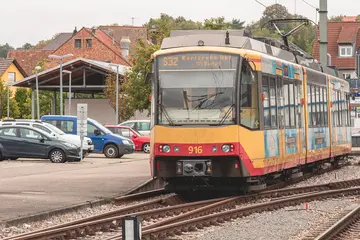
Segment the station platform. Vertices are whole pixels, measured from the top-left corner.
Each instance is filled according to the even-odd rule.
[[[70,206],[96,200],[118,196],[139,185],[150,178],[149,158],[147,154],[138,153],[128,155],[124,155],[121,159],[108,159],[101,155],[93,154],[79,162],[59,164],[54,164],[47,160],[28,160],[4,161],[0,162],[0,223],[4,221]]]

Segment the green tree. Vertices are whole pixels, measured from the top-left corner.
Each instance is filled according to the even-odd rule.
[[[337,16],[332,16],[327,20],[330,22],[340,22],[341,21],[344,16],[345,18],[345,15],[339,15]]]
[[[19,113],[17,117],[18,118],[24,119],[32,117],[31,116],[31,105],[30,106],[26,105],[30,102],[31,103],[31,95],[29,90],[25,88],[17,88],[15,94],[14,99],[18,106],[18,109]]]
[[[8,88],[4,83],[2,79],[0,79],[0,112],[1,118],[7,117],[7,107],[8,97],[7,92],[8,94]],[[9,102],[10,108],[10,117],[14,118],[18,117],[19,113],[18,107],[16,102],[15,99],[11,98],[10,99],[10,104]]]
[[[244,27],[245,21],[241,21],[240,19],[232,19],[232,21],[230,25],[232,29],[243,29]]]
[[[7,43],[3,45],[0,45],[0,58],[7,58],[8,52],[9,50],[13,50],[14,48]]]
[[[149,34],[149,38],[151,39],[158,44],[161,44],[162,40],[167,37],[169,37],[171,30],[184,30],[197,29],[201,29],[203,28],[202,23],[198,22],[195,22],[191,20],[188,20],[183,17],[178,17],[175,19],[172,17],[166,14],[162,13],[159,18],[151,18],[148,23],[144,24],[148,29]]]
[[[204,24],[204,28],[207,29],[212,30],[216,30],[229,29],[231,27],[231,23],[230,22],[226,22],[224,17],[219,17],[215,18],[205,19]]]
[[[120,85],[119,87],[120,91],[119,98],[119,119],[122,121],[126,120],[130,118],[134,115],[136,110],[141,110],[139,111],[148,110],[150,111],[150,103],[149,96],[151,92],[151,86],[145,83],[144,79],[147,72],[151,72],[151,55],[160,47],[156,45],[148,45],[141,41],[139,41],[136,46],[136,54],[132,60],[132,68],[125,73],[125,78],[119,81]],[[115,110],[116,103],[115,99],[116,99],[115,93],[116,83],[116,74],[110,74],[106,80],[106,86],[104,92],[106,98],[109,99],[110,104]]]
[[[274,4],[265,9],[263,15],[259,21],[254,22],[250,24],[247,28],[251,30],[253,36],[257,36],[275,38],[279,38],[281,37],[273,27],[264,25],[266,22],[272,19],[295,18],[305,18],[300,15],[293,15],[289,13],[287,9],[283,6],[279,4]],[[308,26],[303,27],[295,33],[288,37],[289,41],[293,43],[302,49],[309,54],[312,54],[312,50],[316,35],[316,26],[310,23]],[[287,32],[299,24],[300,23],[279,23],[277,25],[282,32]]]
[[[19,50],[25,50],[32,49],[34,46],[33,45],[29,43],[25,43],[22,47],[16,49]]]

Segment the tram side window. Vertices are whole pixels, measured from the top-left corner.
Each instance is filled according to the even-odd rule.
[[[317,126],[321,126],[322,125],[321,121],[321,117],[322,113],[321,115],[320,104],[320,87],[316,86],[315,87],[315,97],[316,105],[315,103],[316,111],[316,116]]]
[[[265,128],[270,128],[271,124],[270,111],[270,101],[269,86],[269,82],[268,84],[269,78],[266,76],[264,76],[262,80],[263,90],[263,94],[264,98],[263,102],[264,114],[264,124]]]
[[[350,115],[350,111],[349,98],[349,94],[346,93],[345,97],[346,113],[346,126],[349,127],[351,126],[350,120],[351,121]]]
[[[241,82],[240,89],[241,87],[240,98],[240,106],[241,110],[240,117],[241,124],[251,129],[259,129],[259,111],[258,77],[257,73],[251,69],[251,67],[245,62],[242,68]]]
[[[324,89],[325,88],[321,87],[319,89],[319,102],[318,106],[319,104],[320,118],[320,125],[323,126],[324,126],[324,121],[325,123],[324,118]]]
[[[290,116],[289,99],[289,82],[288,80],[284,80],[283,85],[284,103],[284,111],[285,125],[286,127],[290,127],[290,122],[289,120]]]
[[[338,109],[337,107],[339,119],[338,126],[341,127],[342,125],[342,117],[341,113],[342,109],[341,102],[341,94],[338,90],[337,95],[337,103]]]
[[[298,96],[297,100],[298,110],[297,108],[298,114],[297,112],[298,119],[297,117],[298,121],[298,127],[301,128],[302,126],[302,124],[303,108],[301,104],[302,94],[302,85],[301,83],[297,83],[296,90],[297,88],[297,96]]]
[[[335,127],[339,126],[339,122],[338,107],[338,96],[337,91],[334,91],[333,94],[333,122],[334,123],[333,126]]]
[[[342,102],[341,101],[342,109],[342,125],[344,128],[347,124],[347,110],[345,98],[345,93],[343,92],[341,92]]]
[[[317,126],[318,122],[317,124],[317,120],[316,103],[316,87],[312,85],[311,88],[311,95],[312,111],[312,118],[313,126]]]
[[[291,127],[295,127],[296,122],[295,119],[295,100],[294,87],[294,83],[292,80],[289,85],[289,98],[290,114],[290,125]]]
[[[280,129],[283,129],[284,127],[284,119],[285,121],[284,114],[284,102],[283,87],[283,82],[282,78],[278,76],[276,81],[277,91],[277,98],[278,116],[278,124]]]
[[[276,128],[277,126],[277,116],[276,99],[276,84],[274,76],[269,78],[270,94],[270,106],[271,122],[271,126],[272,128]]]
[[[327,88],[322,89],[324,90],[324,125],[327,126],[328,126],[328,105]]]
[[[312,126],[313,126],[312,117],[312,112],[311,97],[311,89],[310,85],[307,85],[307,93],[308,109],[308,118],[309,124],[307,125]]]

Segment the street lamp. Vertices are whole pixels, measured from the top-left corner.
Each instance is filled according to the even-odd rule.
[[[63,70],[63,72],[69,74],[69,90],[68,101],[69,99],[68,106],[68,115],[71,115],[71,97],[72,99],[71,92],[71,86],[72,76],[72,72],[67,70]]]
[[[9,119],[10,115],[10,87],[15,81],[15,73],[8,73],[7,91],[7,119]]]
[[[64,58],[73,57],[73,54],[67,54],[62,56],[52,55],[50,55],[47,57],[60,60],[60,115],[64,114],[63,113],[63,97],[62,93],[63,95],[62,78],[62,61]]]
[[[41,67],[40,66],[36,66],[35,68],[36,74],[36,89],[37,105],[37,119],[40,119],[40,110],[39,97],[38,82],[38,73],[41,69]]]
[[[120,123],[119,122],[118,119],[119,115],[118,113],[119,97],[118,99],[119,91],[118,87],[119,83],[119,65],[117,64],[109,64],[110,68],[111,66],[116,67],[117,71],[116,78],[116,110],[115,108],[116,112],[116,124]]]

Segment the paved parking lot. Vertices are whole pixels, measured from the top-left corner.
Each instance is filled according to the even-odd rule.
[[[86,158],[81,162],[58,164],[54,164],[47,160],[26,160],[6,161],[0,162],[0,221],[13,218],[68,206],[92,200],[118,195],[134,187],[150,178],[148,155],[141,153],[134,153],[136,154],[126,155],[120,159],[108,159],[101,155],[93,154]]]

